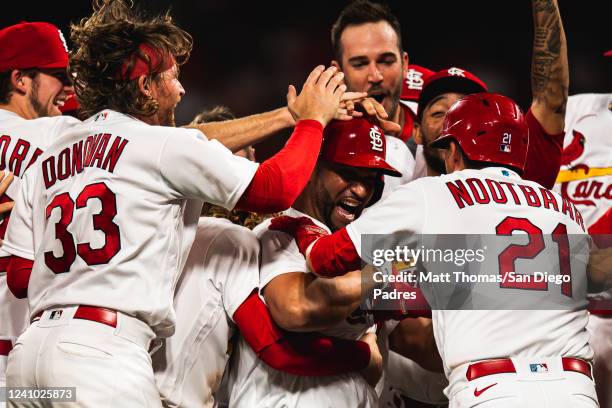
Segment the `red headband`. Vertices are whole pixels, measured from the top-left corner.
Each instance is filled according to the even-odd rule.
[[[171,68],[175,63],[174,57],[170,54],[143,42],[138,48],[140,53],[136,52],[127,59],[124,62],[118,75],[119,78],[132,80],[144,75],[148,75],[154,72],[157,73],[163,72]],[[133,62],[133,66],[129,76],[126,78],[129,62]],[[150,66],[153,71],[149,71],[149,60],[150,62]],[[145,57],[148,57],[148,62]]]

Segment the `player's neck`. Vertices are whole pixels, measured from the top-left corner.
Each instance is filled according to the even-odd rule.
[[[310,186],[308,185],[296,200],[292,206],[296,210],[309,216],[323,223],[325,223],[324,219],[319,213],[314,199],[312,199],[308,191]]]
[[[39,116],[28,102],[23,98],[13,96],[8,104],[0,104],[0,108],[14,113],[23,118],[29,120],[38,118]]]

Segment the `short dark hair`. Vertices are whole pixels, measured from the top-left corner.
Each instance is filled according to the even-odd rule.
[[[0,72],[0,104],[4,105],[10,103],[11,95],[14,90],[11,81],[11,75],[14,70],[7,70],[9,71]],[[21,71],[23,76],[27,76],[31,78],[35,78],[39,74],[39,70],[35,69],[25,69]]]
[[[191,123],[194,124],[198,124],[214,122],[218,122],[235,119],[235,116],[228,107],[224,106],[217,106],[210,110],[205,110],[195,116]]]
[[[331,41],[335,59],[341,64],[342,52],[340,41],[341,35],[348,25],[359,25],[367,23],[375,23],[381,21],[386,21],[394,30],[398,39],[398,47],[401,53],[403,51],[401,29],[399,21],[388,6],[386,4],[376,3],[366,0],[358,0],[353,2],[344,8],[333,25],[331,31]]]
[[[171,16],[167,13],[159,16],[147,18],[132,7],[132,3],[127,0],[94,0],[94,11],[92,15],[71,26],[71,38],[75,46],[70,56],[70,71],[75,77],[74,86],[84,115],[88,116],[106,108],[129,114],[151,115],[158,111],[158,102],[140,92],[137,80],[122,79],[121,73],[127,60],[127,73],[134,68],[133,56],[138,53],[142,59],[148,60],[150,80],[158,80],[160,66],[154,67],[149,57],[145,57],[139,46],[146,43],[166,55],[172,55],[179,66],[187,61],[192,48],[192,39],[189,34],[176,26]]]

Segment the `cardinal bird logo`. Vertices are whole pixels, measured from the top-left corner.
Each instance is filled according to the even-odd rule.
[[[586,138],[583,134],[575,130],[572,131],[573,137],[571,142],[568,146],[563,149],[561,160],[561,165],[569,165],[573,161],[580,157],[584,151]]]

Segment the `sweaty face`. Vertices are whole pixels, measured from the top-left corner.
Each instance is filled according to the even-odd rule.
[[[325,162],[319,162],[314,179],[314,210],[318,219],[323,221],[333,231],[342,228],[360,216],[364,208],[372,197],[375,185],[379,179],[379,172],[372,169],[360,168]]]
[[[178,79],[178,68],[174,64],[171,68],[159,74],[156,79],[152,82],[151,91],[151,95],[159,104],[157,114],[159,125],[175,127],[175,110],[177,105],[180,101],[185,92],[181,84]]]
[[[454,103],[466,95],[455,93],[446,93],[432,100],[427,106],[423,112],[421,120],[420,129],[424,155],[427,165],[435,171],[441,174],[446,173],[442,152],[438,149],[430,147],[430,144],[439,137],[442,131],[443,124],[446,113]]]
[[[73,88],[68,83],[66,72],[63,70],[55,70],[51,71],[42,71],[32,78],[31,87],[28,94],[28,100],[36,117],[41,117],[58,116],[62,114],[58,107],[63,106],[68,94],[73,92]]]
[[[349,91],[366,92],[382,104],[391,118],[395,118],[397,114],[402,87],[402,83],[408,63],[407,53],[400,53],[397,35],[391,26],[384,21],[347,26],[340,37],[342,57],[339,62],[345,75],[345,82]]]

